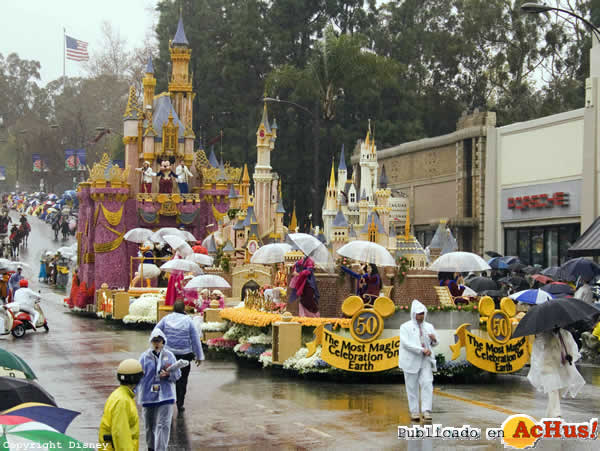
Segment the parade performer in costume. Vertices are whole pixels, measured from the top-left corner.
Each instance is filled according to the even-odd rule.
[[[279,263],[275,278],[275,286],[278,287],[283,288],[287,288],[287,274],[285,270],[285,267],[283,263]]]
[[[306,256],[295,264],[293,272],[293,277],[289,284],[290,290],[289,302],[293,302],[297,299],[300,298],[299,311],[300,317],[320,317],[318,303],[320,296],[316,283],[316,279],[314,275],[314,262],[310,257]]]
[[[158,173],[159,181],[159,193],[171,194],[173,189],[173,180],[176,180],[177,176],[172,170],[170,160],[162,160],[160,168],[160,172]]]
[[[151,347],[141,355],[140,360],[143,369],[144,375],[138,388],[140,399],[142,404],[145,423],[146,440],[148,449],[166,451],[168,447],[174,405],[176,401],[176,390],[175,383],[181,376],[181,369],[175,369],[169,372],[170,367],[176,363],[176,358],[172,352],[164,348],[167,342],[165,334],[159,329],[155,327],[150,336]]]
[[[382,287],[382,281],[380,276],[378,272],[377,265],[368,263],[364,268],[365,273],[359,282],[362,286],[361,291],[361,295],[364,301],[368,303],[373,303],[376,298],[378,297]]]
[[[530,370],[527,377],[530,382],[538,391],[542,391],[548,395],[548,402],[545,417],[552,418],[560,417],[561,413],[560,406],[560,398],[569,395],[574,398],[586,382],[573,364],[581,358],[576,342],[571,333],[563,329],[556,328],[553,330],[536,335],[532,348]]]
[[[184,275],[183,271],[173,271],[169,277],[165,299],[165,305],[174,305],[176,300],[184,298],[183,283]]]
[[[210,290],[205,288],[200,291],[200,297],[196,304],[197,305],[196,309],[200,312],[198,313],[203,313],[204,310],[210,306],[211,299],[210,296]]]
[[[399,368],[403,370],[410,413],[412,421],[419,421],[421,411],[425,420],[431,420],[431,416],[433,392],[433,374],[436,370],[436,362],[432,347],[438,344],[437,336],[433,325],[425,321],[427,309],[422,303],[415,299],[411,306],[411,319],[400,326]],[[419,408],[419,394],[422,402]]]
[[[139,450],[139,418],[135,401],[134,390],[144,375],[141,364],[134,359],[128,359],[121,362],[117,370],[117,376],[120,386],[111,393],[104,406],[104,412],[100,424],[98,442],[103,450]]]
[[[193,175],[186,165],[185,165],[182,160],[176,168],[177,184],[178,182],[179,192],[183,194],[189,193],[189,189],[188,184],[189,180]]]
[[[155,263],[154,258],[154,254],[152,250],[154,246],[152,242],[148,241],[144,241],[140,246],[138,254],[139,257],[144,257],[143,263],[139,265],[138,270],[139,276],[147,280],[147,286],[151,286],[151,279],[156,279],[160,275],[161,271]],[[141,282],[141,286],[143,286],[143,279]]]
[[[152,193],[152,177],[155,177],[157,174],[151,169],[149,161],[144,161],[142,168],[136,168],[136,172],[137,171],[141,172],[142,178],[141,189],[141,193]]]

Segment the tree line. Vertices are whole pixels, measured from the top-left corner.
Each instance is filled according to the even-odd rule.
[[[280,128],[271,166],[283,177],[284,206],[290,214],[294,203],[301,221],[319,223],[324,190],[333,158],[337,167],[341,146],[345,145],[347,162],[358,139],[363,138],[370,118],[378,148],[452,132],[460,115],[475,109],[496,111],[499,126],[582,107],[585,99],[585,79],[589,73],[590,31],[571,17],[553,14],[525,15],[520,12],[521,0],[408,0],[384,2],[372,0],[160,0],[156,6],[157,23],[152,41],[142,44],[132,52],[125,52],[117,33],[108,26],[106,52],[96,57],[86,78],[52,82],[42,89],[37,85],[38,62],[21,60],[14,54],[0,60],[0,103],[5,125],[15,132],[25,116],[42,123],[57,121],[63,124],[53,132],[57,140],[83,141],[98,124],[118,130],[129,83],[139,82],[146,56],[153,53],[157,92],[166,90],[170,73],[169,41],[173,38],[181,11],[192,54],[190,66],[196,96],[193,123],[197,136],[196,148],[209,143],[223,131],[223,140],[215,143],[215,153],[235,165],[256,161],[255,135],[265,96],[293,103],[269,102],[270,119],[275,117]],[[545,3],[568,9],[596,23],[600,22],[600,0],[553,0]],[[121,137],[113,136],[106,145],[116,156]],[[0,143],[0,159],[4,151],[14,143]],[[33,150],[37,141],[30,136],[27,147]],[[49,136],[38,140],[48,145]]]

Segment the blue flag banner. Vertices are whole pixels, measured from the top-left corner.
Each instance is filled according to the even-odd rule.
[[[32,154],[32,158],[33,166],[32,171],[35,172],[41,172],[42,170],[42,160],[39,154]]]
[[[6,179],[6,170],[5,166],[0,166],[0,181],[5,181]]]
[[[66,149],[65,152],[65,170],[68,171],[72,171],[77,169],[76,153],[75,155],[76,150],[72,149]]]
[[[76,169],[81,171],[86,169],[86,150],[84,149],[76,149],[75,151],[77,167]]]

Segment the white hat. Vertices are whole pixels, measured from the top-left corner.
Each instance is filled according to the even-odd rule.
[[[144,161],[144,164],[146,164],[150,165],[150,162],[146,161]]]

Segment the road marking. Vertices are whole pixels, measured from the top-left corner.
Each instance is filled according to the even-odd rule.
[[[481,407],[497,411],[511,415],[518,414],[518,412],[512,411],[499,406],[479,401],[477,401],[441,391],[438,389],[434,389],[434,394],[446,397],[452,399],[475,405]]]
[[[300,422],[296,422],[292,424],[306,429],[324,437],[330,438],[334,438],[332,436],[326,433],[315,428],[309,427]]]

